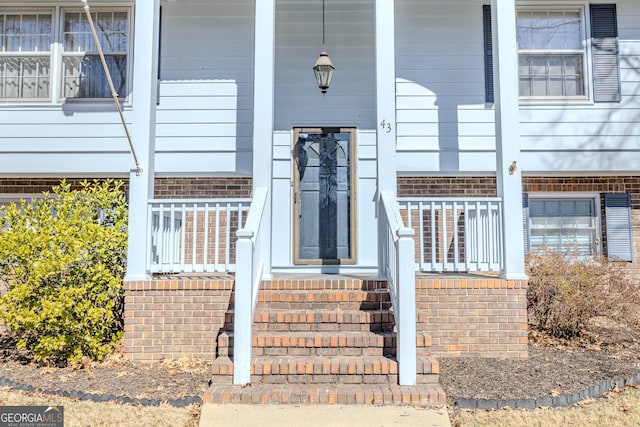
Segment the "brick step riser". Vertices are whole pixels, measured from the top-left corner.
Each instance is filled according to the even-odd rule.
[[[263,375],[251,375],[251,383],[254,384],[341,384],[376,384],[380,385],[397,384],[398,380],[398,375],[333,375],[329,374],[309,375],[280,375],[267,374]]]
[[[336,281],[330,280],[299,280],[295,281],[263,281],[260,288],[261,292],[278,291],[345,291],[360,292],[388,290],[388,285],[386,281],[362,281],[340,280]]]
[[[256,309],[257,312],[270,311],[277,311],[304,310],[320,310],[333,311],[337,310],[350,311],[364,311],[389,310],[393,307],[391,302],[257,302]]]
[[[268,331],[275,332],[338,332],[342,331],[347,332],[393,332],[395,326],[393,323],[379,324],[350,324],[326,323],[316,324],[294,323],[271,324],[267,323],[253,324],[253,330],[256,334]]]
[[[395,385],[383,387],[375,385],[371,386],[363,385],[332,387],[307,387],[295,385],[268,385],[264,386],[255,385],[244,388],[225,386],[213,387],[202,396],[205,403],[246,404],[326,404],[343,405],[347,404],[372,405],[413,405],[423,407],[441,407],[446,404],[445,394],[440,386],[403,387]]]
[[[305,357],[312,356],[376,356],[395,357],[397,349],[393,348],[368,347],[352,348],[329,348],[325,347],[313,348],[294,348],[272,347],[267,348],[261,347],[254,347],[252,350],[252,356],[303,356]],[[223,356],[233,357],[233,347],[226,348],[220,346],[218,355]]]
[[[319,380],[324,383],[328,382],[336,384],[397,384],[397,375],[387,375],[383,376],[369,375],[339,375],[337,376],[329,375],[335,381],[329,381],[328,376],[319,375],[291,375],[287,376],[283,375],[270,375],[251,375],[251,382],[257,384],[262,383],[269,384],[314,384]],[[418,374],[416,378],[416,382],[423,385],[439,383],[439,374]],[[212,374],[212,383],[219,385],[231,385],[233,382],[233,375],[218,375]],[[386,379],[381,380],[382,376]]]
[[[285,310],[281,311],[270,311],[256,311],[253,318],[254,324],[266,323],[271,324],[293,324],[297,323],[318,324],[328,323],[333,324],[376,324],[395,323],[393,314],[386,311],[335,311],[323,312],[308,310],[304,313],[297,313]]]
[[[307,314],[295,313],[286,310],[278,311],[262,310],[254,312],[253,322],[254,326],[260,324],[294,324],[298,323],[313,324],[338,324],[342,325],[347,324],[395,324],[394,314],[386,311],[336,311],[324,312],[307,310]],[[227,312],[225,315],[225,326],[232,325],[234,320],[234,312]]]
[[[390,295],[387,290],[379,291],[334,291],[328,290],[326,291],[261,291],[258,295],[258,302],[263,303],[280,302],[299,303],[319,302],[328,303],[339,302],[343,303],[368,302],[372,303],[377,302],[391,302]]]

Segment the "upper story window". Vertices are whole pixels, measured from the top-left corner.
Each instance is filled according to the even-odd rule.
[[[53,38],[52,13],[34,13],[0,12],[0,99],[33,100],[45,100],[51,97],[51,49]]]
[[[64,12],[62,65],[63,93],[63,98],[110,98],[111,94],[95,41],[90,29],[89,23],[83,11]],[[126,11],[99,11],[92,13],[92,17],[114,86],[118,95],[126,95],[127,82],[128,30],[128,15]]]
[[[519,61],[518,75],[520,98],[526,100],[554,101],[559,100],[574,100],[600,102],[621,102],[620,62],[618,40],[617,9],[615,4],[589,4],[588,7],[572,5],[562,8],[555,6],[545,9],[541,7],[523,6],[517,9],[517,37]],[[489,5],[483,5],[483,20],[485,63],[485,102],[494,102],[493,59],[497,52],[493,50],[491,9]]]
[[[0,101],[44,101],[72,99],[98,99],[111,98],[111,93],[88,21],[83,9],[71,9],[57,8],[49,11],[0,11]],[[91,12],[96,30],[116,92],[122,98],[127,97],[130,66],[130,8],[98,8]]]
[[[519,10],[517,14],[517,30],[519,65],[519,89],[521,97],[586,97],[585,73],[586,55],[583,16],[582,10],[553,10],[549,11],[533,10]]]

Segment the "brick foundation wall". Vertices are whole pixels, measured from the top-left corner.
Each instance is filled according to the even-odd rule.
[[[154,198],[246,198],[251,197],[252,189],[252,178],[242,177],[229,177],[207,178],[155,178],[154,183]]]
[[[216,339],[225,322],[225,315],[232,301],[233,279],[190,279],[181,280],[161,279],[147,281],[125,282],[125,319],[124,352],[126,358],[137,360],[156,360],[162,358],[200,358],[212,360],[216,357]]]
[[[51,191],[53,187],[59,185],[63,178],[4,178],[0,177],[0,194],[38,194]],[[96,178],[66,178],[66,182],[70,185],[72,189],[82,189],[81,183],[85,181],[91,182]],[[128,192],[128,179],[123,179],[117,178],[123,182],[122,190],[126,193]]]
[[[508,281],[490,277],[483,278],[469,277],[430,279],[417,277],[416,284],[416,294],[417,330],[429,333],[432,339],[431,354],[437,357],[475,357],[524,358],[528,357],[527,338],[526,281]]]

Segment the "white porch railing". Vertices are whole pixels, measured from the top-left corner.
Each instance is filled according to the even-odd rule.
[[[244,224],[244,218],[249,210],[251,199],[153,199],[148,202],[148,223],[151,227],[147,244],[148,261],[147,270],[153,273],[193,272],[226,272],[235,270],[235,232]]]
[[[381,275],[387,279],[391,295],[397,331],[397,356],[399,380],[399,385],[416,385],[416,323],[415,292],[415,269],[413,260],[415,243],[413,239],[414,231],[404,226],[396,199],[392,193],[381,192],[378,209],[379,251],[380,255],[379,264]]]
[[[263,213],[268,193],[267,188],[261,187],[254,190],[254,195],[244,228],[238,230],[236,234],[238,238],[236,246],[237,256],[237,269],[235,277],[234,324],[234,365],[233,384],[242,385],[250,382],[250,375],[252,340],[252,327],[253,317],[262,278],[263,262],[258,250],[261,239],[268,238],[268,229],[267,224],[263,224]]]
[[[502,230],[502,202],[500,198],[400,198],[398,201],[401,214],[408,227],[414,230],[418,239],[418,250],[415,256],[417,269],[428,272],[459,271],[471,272],[482,271],[500,271],[503,265]]]

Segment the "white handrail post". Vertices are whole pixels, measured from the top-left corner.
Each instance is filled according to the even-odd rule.
[[[237,268],[235,279],[234,324],[234,356],[233,385],[243,385],[250,382],[251,353],[251,339],[252,317],[253,310],[252,303],[252,268]],[[253,249],[253,232],[245,229],[241,229],[236,232],[238,239],[236,245],[236,259],[238,265],[238,260],[251,260]]]
[[[397,345],[399,385],[406,386],[416,385],[416,306],[414,254],[415,246],[413,228],[400,228],[397,233],[399,238],[397,244],[397,261],[398,277],[397,286],[399,313],[396,313],[398,330],[397,337]]]

